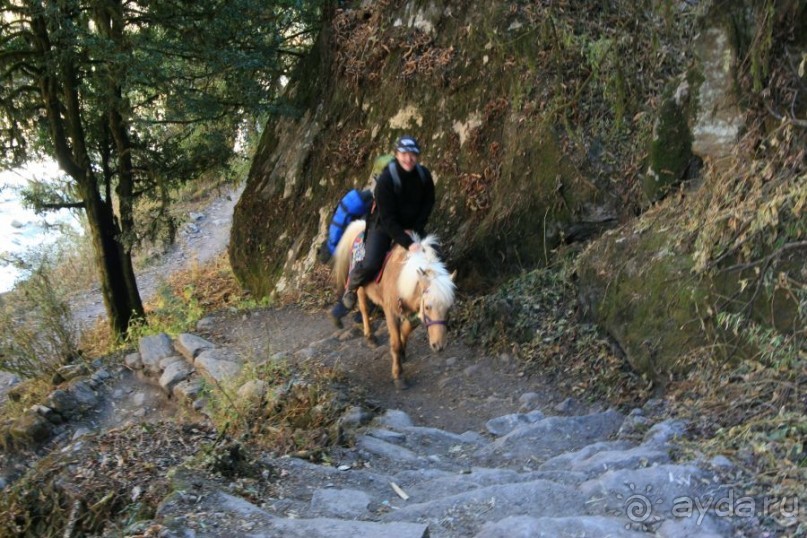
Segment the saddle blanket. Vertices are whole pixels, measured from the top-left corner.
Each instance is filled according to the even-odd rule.
[[[352,248],[350,267],[351,272],[355,266],[364,259],[366,254],[364,238],[365,236],[365,231],[355,237]],[[382,277],[386,265],[392,251],[387,252],[387,253],[380,269],[374,280],[378,284]]]

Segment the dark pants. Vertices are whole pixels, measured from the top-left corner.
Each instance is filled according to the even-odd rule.
[[[348,289],[354,291],[364,284],[375,278],[382,266],[386,255],[390,249],[392,242],[391,237],[384,232],[379,226],[370,226],[367,231],[365,238],[365,258],[353,268],[349,275]]]

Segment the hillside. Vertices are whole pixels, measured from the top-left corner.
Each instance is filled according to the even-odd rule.
[[[801,0],[668,2],[614,0],[484,2],[379,0],[341,3],[326,11],[323,32],[289,84],[285,106],[267,124],[233,215],[228,255],[232,269],[214,266],[214,287],[178,280],[158,298],[187,318],[178,333],[147,335],[125,352],[69,365],[38,386],[39,401],[12,388],[17,415],[0,423],[1,536],[252,537],[402,537],[607,536],[677,538],[693,536],[771,537],[807,535],[804,489],[807,478],[807,239],[807,30],[807,6]],[[316,260],[334,204],[348,188],[368,185],[372,162],[402,133],[417,135],[436,182],[437,204],[429,229],[442,237],[447,265],[459,273],[444,353],[430,352],[425,329],[415,328],[404,365],[409,390],[396,391],[390,381],[386,324],[376,314],[372,327],[380,344],[364,341],[357,326],[334,330],[324,310],[334,300],[329,268]],[[204,290],[226,297],[215,312],[206,311]],[[227,220],[206,222],[222,239]],[[156,280],[172,270],[168,263],[149,273]],[[233,278],[247,291],[237,298]]]

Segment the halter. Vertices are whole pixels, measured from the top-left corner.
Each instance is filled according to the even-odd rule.
[[[440,325],[447,326],[447,320],[433,320],[426,314],[425,309],[425,297],[430,289],[426,288],[421,295],[420,310],[420,315],[427,329],[434,325]]]

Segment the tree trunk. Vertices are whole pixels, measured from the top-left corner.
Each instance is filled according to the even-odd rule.
[[[109,82],[109,98],[107,104],[107,120],[114,144],[117,159],[118,181],[116,192],[118,197],[119,215],[121,258],[122,279],[130,306],[142,317],[143,309],[131,261],[131,247],[134,236],[134,169],[131,143],[128,131],[129,125],[124,118],[124,113],[128,107],[119,82],[121,75],[113,71],[106,71]],[[104,9],[96,10],[95,21],[101,34],[108,38],[122,51],[127,47],[123,34],[124,22],[122,1],[107,2]]]
[[[99,275],[102,292],[111,330],[118,337],[125,335],[133,319],[143,319],[145,315],[138,291],[129,251],[119,240],[120,231],[116,223],[110,202],[102,200],[94,181],[79,182],[94,248],[95,262]]]
[[[130,248],[115,217],[110,196],[102,197],[87,146],[79,97],[78,80],[75,67],[71,62],[69,56],[65,55],[59,68],[50,72],[43,72],[39,84],[57,160],[61,168],[75,180],[83,203],[93,244],[95,261],[100,279],[101,289],[111,329],[116,337],[124,336],[133,319],[145,317],[136,282],[131,260]],[[32,28],[37,39],[36,44],[44,57],[52,53],[47,21],[42,17],[33,17]]]

